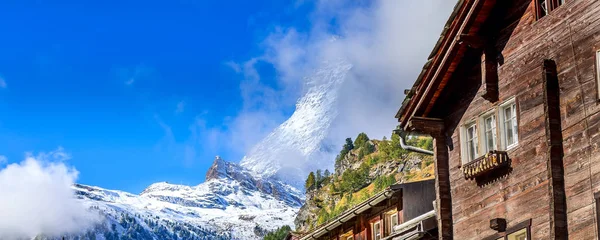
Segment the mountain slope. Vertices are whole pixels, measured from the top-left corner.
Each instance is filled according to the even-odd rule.
[[[353,143],[349,138],[336,160],[335,171],[331,174],[327,171],[318,170],[316,174],[311,173],[306,182],[307,191],[305,204],[301,207],[295,220],[296,230],[300,232],[309,231],[317,226],[334,218],[346,210],[376,194],[391,184],[416,181],[434,177],[433,157],[407,151],[399,147],[399,137],[394,134],[390,140],[369,140],[366,134],[361,133]],[[432,149],[432,138],[414,138],[407,141],[411,145],[423,148]]]
[[[236,164],[227,162],[217,157],[207,174],[205,182],[196,186],[175,185],[164,182],[152,184],[139,195],[77,184],[73,187],[78,198],[87,206],[105,216],[105,221],[94,229],[78,237],[86,239],[259,239],[267,232],[284,225],[292,225],[294,217],[303,200],[302,195],[298,190],[277,180],[270,178],[254,177],[250,171]],[[69,236],[73,239],[77,236]]]
[[[283,123],[264,139],[252,148],[242,160],[240,164],[245,167],[264,177],[276,176],[294,185],[298,186],[309,171],[323,166],[328,161],[318,161],[318,159],[329,160],[320,155],[330,155],[324,148],[326,138],[332,123],[338,114],[336,106],[340,89],[351,68],[350,64],[341,61],[327,63],[313,74],[305,79],[308,88],[306,93],[297,102],[295,111],[291,117]]]

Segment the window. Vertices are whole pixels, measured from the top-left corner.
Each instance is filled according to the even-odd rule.
[[[395,231],[393,229],[394,226],[398,225],[398,214],[397,212],[391,215],[390,216],[390,232],[391,232]]]
[[[349,231],[340,236],[339,240],[354,240],[354,235],[352,230],[350,231]]]
[[[382,222],[378,221],[372,224],[372,239],[375,240],[380,240],[382,238],[381,233],[381,223]]]
[[[386,235],[386,236],[394,232],[393,227],[399,224],[399,220],[398,215],[399,217],[399,212],[395,209],[385,213],[385,218],[384,225],[385,223],[384,235]]]
[[[478,140],[477,127],[476,123],[472,123],[466,127],[466,140],[468,161],[472,161],[477,158],[478,154]]]
[[[507,236],[507,240],[527,240],[528,238],[527,239],[528,234],[527,229],[522,229],[518,231],[510,234]]]
[[[596,217],[597,229],[599,232],[600,234],[600,192],[596,192],[594,195],[595,200],[596,212]]]
[[[497,142],[496,119],[496,115],[492,114],[483,117],[483,135],[485,143],[484,145],[485,149],[485,153],[493,150],[497,150]]]
[[[598,90],[598,97],[600,100],[600,49],[596,51],[596,78]]]
[[[530,220],[520,223],[507,230],[503,232],[500,232],[491,236],[483,239],[485,240],[530,240],[531,238],[530,228],[531,224],[531,218]]]
[[[460,131],[462,163],[465,164],[474,160],[479,157],[479,135],[483,133],[478,132],[477,121],[472,121],[462,126]]]
[[[500,108],[501,121],[502,127],[501,136],[504,149],[507,150],[517,145],[518,143],[518,131],[517,114],[516,105],[514,100],[510,100],[510,101],[504,104]]]
[[[483,114],[475,120],[470,120],[465,124],[460,127],[460,143],[462,164],[466,164],[493,150],[500,150],[504,151],[512,149],[518,145],[518,124],[517,107],[515,97],[506,101],[498,106]],[[600,94],[600,86],[599,91]]]
[[[549,4],[548,0],[537,0],[538,4],[537,3],[538,13],[538,19],[543,17],[547,15],[548,15],[549,11],[549,7],[548,2]]]
[[[553,10],[564,4],[566,0],[535,0],[535,6],[537,19],[539,19],[547,15]]]

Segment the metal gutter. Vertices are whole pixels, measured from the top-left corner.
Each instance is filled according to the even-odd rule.
[[[434,210],[431,211],[426,213],[408,221],[399,225],[393,227],[394,231],[397,232],[401,232],[410,228],[424,220],[428,219],[428,218],[436,216],[436,211]]]
[[[435,152],[424,149],[408,145],[406,142],[405,137],[411,133],[405,133],[402,129],[398,129],[393,132],[395,132],[399,135],[400,139],[400,147],[406,150],[424,154],[433,156]]]

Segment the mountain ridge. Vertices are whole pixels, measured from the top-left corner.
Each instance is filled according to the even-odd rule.
[[[75,184],[73,188],[75,195],[81,203],[104,217],[104,221],[85,233],[76,235],[68,235],[66,239],[259,239],[266,233],[284,225],[292,225],[294,216],[303,202],[303,194],[298,190],[274,178],[254,177],[252,172],[236,164],[217,157],[207,173],[206,181],[195,186],[182,185],[159,182],[151,184],[138,195],[131,193],[80,184]]]

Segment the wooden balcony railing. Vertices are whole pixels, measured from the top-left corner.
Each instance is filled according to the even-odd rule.
[[[461,167],[463,172],[466,179],[474,179],[478,177],[489,173],[497,169],[507,166],[509,162],[508,154],[503,151],[490,151],[490,152],[466,164]]]

